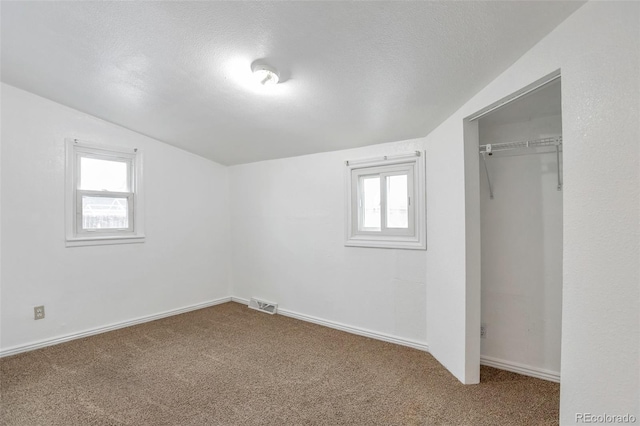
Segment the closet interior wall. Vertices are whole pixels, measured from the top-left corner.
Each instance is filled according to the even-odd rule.
[[[481,324],[486,327],[486,335],[481,340],[481,359],[511,364],[559,375],[560,370],[561,317],[562,295],[562,192],[558,190],[558,165],[554,146],[497,153],[486,157],[489,176],[493,185],[494,199],[490,199],[488,182],[484,167],[480,167],[482,281],[481,288]],[[562,132],[559,98],[560,85],[556,84],[547,90],[557,90],[557,107],[549,108],[553,115],[541,114],[523,119],[515,113],[504,112],[479,119],[479,141],[481,145],[519,141],[559,136]],[[537,108],[521,108],[522,104],[513,106],[523,111]],[[535,102],[536,96],[519,102]],[[532,154],[536,150],[546,153]]]

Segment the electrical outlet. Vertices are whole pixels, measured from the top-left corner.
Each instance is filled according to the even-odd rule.
[[[34,318],[35,320],[44,319],[45,317],[45,308],[43,304],[42,306],[38,306],[34,307]]]
[[[480,330],[480,334],[481,338],[486,338],[487,336],[487,326],[486,324],[482,324]]]

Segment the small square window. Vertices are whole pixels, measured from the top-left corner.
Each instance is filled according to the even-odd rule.
[[[426,249],[425,212],[424,179],[424,161],[420,152],[411,155],[382,159],[347,162],[347,206],[346,245],[351,246],[419,249]]]
[[[67,140],[67,203],[69,210],[67,217],[67,246],[130,243],[144,241],[144,235],[142,230],[141,169],[141,153],[135,150],[95,146],[75,140]]]

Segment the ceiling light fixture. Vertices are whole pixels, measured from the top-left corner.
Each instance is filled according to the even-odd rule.
[[[253,77],[263,86],[272,86],[276,85],[279,81],[279,75],[276,69],[273,68],[266,65],[257,65],[252,67]]]

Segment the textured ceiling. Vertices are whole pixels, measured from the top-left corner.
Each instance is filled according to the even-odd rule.
[[[424,136],[580,6],[579,2],[145,2],[1,2],[1,71],[2,81],[227,165],[361,146]],[[250,64],[260,58],[279,69],[284,82],[267,91],[250,81]]]

